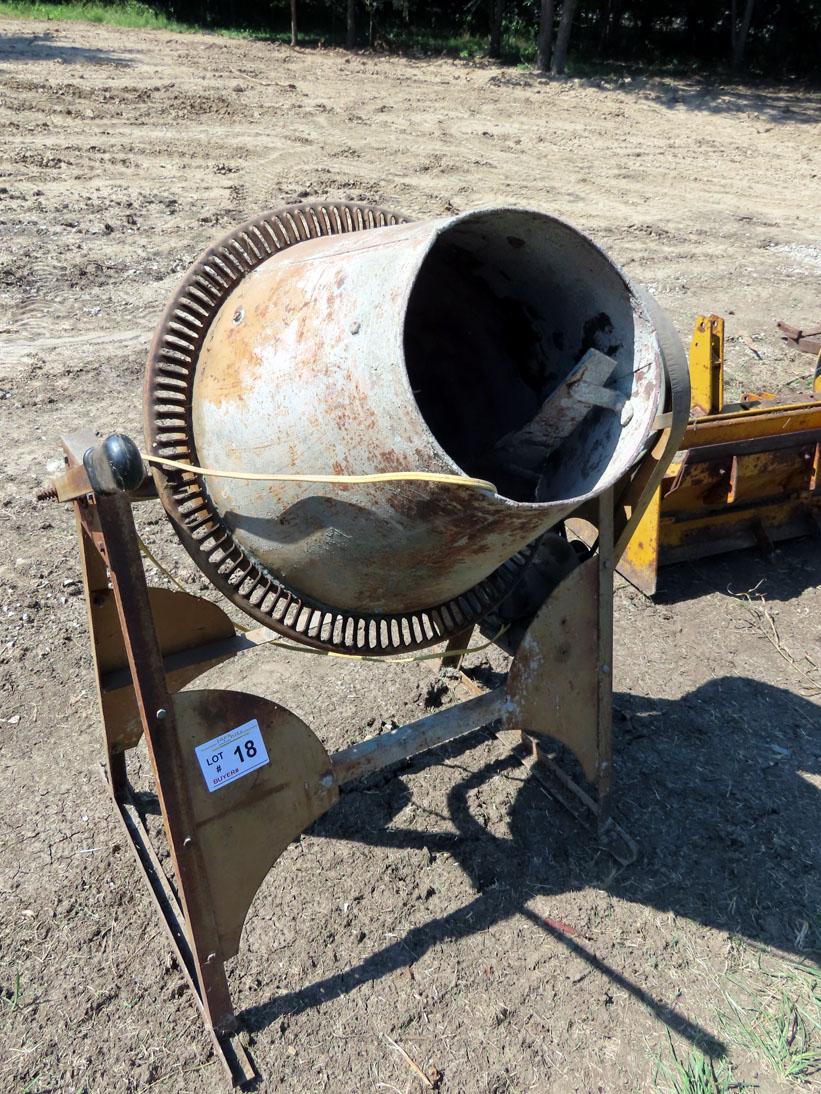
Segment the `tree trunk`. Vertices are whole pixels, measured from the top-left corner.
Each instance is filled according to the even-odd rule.
[[[376,36],[376,17],[377,19],[376,6],[377,0],[370,0],[369,7],[369,15],[368,40],[369,48],[373,49],[375,44]]]
[[[347,0],[346,17],[346,49],[351,50],[355,49],[356,37],[356,0]]]
[[[733,0],[731,8],[731,39],[733,68],[737,70],[741,68],[743,64],[745,49],[752,18],[755,0],[746,0],[744,12],[740,26],[737,21],[737,1]]]
[[[618,39],[620,35],[623,4],[623,0],[608,0],[607,6],[602,19],[599,38],[599,49],[603,52],[611,51],[617,48]],[[688,20],[690,17],[691,8],[688,4]]]
[[[541,9],[538,40],[537,67],[539,72],[545,73],[549,72],[553,31],[554,11],[554,0],[541,0]]]
[[[297,6],[297,0],[290,0],[291,22],[291,46],[295,47],[298,43]]]
[[[577,8],[578,0],[563,0],[562,10],[552,62],[552,74],[559,75],[564,74],[573,19]]]
[[[491,0],[491,13],[489,55],[494,58],[501,58],[502,26],[502,21],[504,12],[505,0]]]

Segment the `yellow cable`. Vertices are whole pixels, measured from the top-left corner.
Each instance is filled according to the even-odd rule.
[[[154,555],[148,547],[140,535],[136,532],[136,536],[141,553],[167,578],[177,586],[179,590],[187,594],[190,593],[175,576],[166,569]]]
[[[389,657],[346,653],[293,644],[276,639],[269,644],[294,652],[362,661],[395,664],[406,664],[449,657],[464,656],[468,654],[482,651],[493,645],[509,627],[509,624],[501,627],[494,637],[481,645],[445,652],[432,652],[404,657]]]
[[[156,557],[136,530],[135,531],[139,548],[142,554],[149,559],[152,564],[169,580],[181,591],[187,595],[197,595],[190,592]],[[242,633],[247,632],[250,628],[238,623],[232,621],[235,628]]]
[[[183,462],[142,453],[142,458],[149,463],[203,476],[259,481],[293,482],[356,485],[383,482],[408,481],[431,482],[497,493],[495,485],[489,481],[467,476],[421,471],[405,471],[356,475],[283,474],[222,470],[205,468]]]
[[[294,652],[381,663],[404,664],[431,659],[436,659],[446,656],[451,657],[462,656],[484,650],[495,643],[508,628],[506,624],[497,633],[494,638],[480,645],[452,651],[420,654],[404,657],[387,657],[345,653],[305,646],[274,639],[269,645]],[[192,595],[172,573],[156,558],[140,535],[136,533],[140,550],[163,575],[176,585],[178,589],[187,595]],[[232,621],[236,629],[245,634],[250,628]]]
[[[375,482],[404,481],[420,481],[441,483],[497,493],[495,485],[486,480],[431,472],[395,472],[364,475],[308,475],[241,472],[209,469],[174,460],[143,454],[142,458],[147,462],[199,475],[261,481],[279,481],[338,484],[365,484]],[[421,654],[405,657],[387,657],[345,653],[289,643],[276,639],[270,644],[294,652],[381,663],[404,664],[443,657],[442,652]],[[156,567],[184,593],[189,592],[153,555],[141,537],[137,535],[141,551]],[[482,645],[448,652],[446,656],[462,656],[487,649],[507,630],[507,626],[501,628],[495,637]],[[238,631],[245,632],[250,628],[234,623]]]

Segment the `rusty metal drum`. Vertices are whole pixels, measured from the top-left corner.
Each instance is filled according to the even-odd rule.
[[[352,485],[258,481],[156,471],[161,497],[193,556],[248,611],[276,627],[291,613],[263,604],[271,589],[294,590],[315,615],[314,638],[324,629],[330,643],[339,618],[363,612],[375,619],[408,616],[454,602],[505,573],[506,564],[585,501],[619,480],[648,448],[664,396],[665,368],[657,330],[624,275],[600,249],[573,227],[544,213],[512,208],[485,209],[440,219],[406,223],[396,214],[357,213],[361,221],[328,205],[283,212],[251,223],[199,261],[172,302],[152,348],[146,383],[146,434],[153,451],[204,467],[236,472],[359,475],[391,471],[423,471],[484,478],[495,484],[494,492],[428,482],[395,482]],[[260,577],[268,592],[255,602],[253,585]]]

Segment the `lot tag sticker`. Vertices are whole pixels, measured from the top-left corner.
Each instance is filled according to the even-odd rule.
[[[269,763],[268,755],[257,720],[254,719],[234,729],[195,748],[195,753],[209,792],[217,790]]]

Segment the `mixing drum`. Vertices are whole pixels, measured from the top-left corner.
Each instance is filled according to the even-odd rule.
[[[621,271],[581,233],[551,215],[504,207],[416,223],[373,209],[320,205],[264,216],[233,233],[202,256],[169,306],[150,353],[145,392],[146,435],[152,455],[228,472],[361,475],[390,471],[421,471],[486,478],[496,487],[482,491],[437,482],[336,484],[251,481],[154,467],[159,494],[186,548],[219,589],[259,621],[296,639],[331,648],[387,652],[430,644],[475,621],[509,593],[535,540],[575,509],[621,479],[648,447],[665,387],[664,362],[655,325]]]

